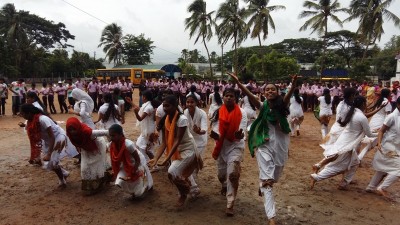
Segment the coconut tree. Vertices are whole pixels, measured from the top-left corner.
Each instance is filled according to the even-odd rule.
[[[273,19],[270,13],[274,11],[282,9],[286,9],[285,6],[281,5],[268,6],[270,0],[244,0],[249,4],[247,8],[247,13],[250,17],[249,22],[248,20],[247,26],[251,29],[250,38],[258,38],[260,49],[260,54],[262,58],[262,51],[261,34],[263,40],[267,39],[269,32],[269,27],[275,31],[275,24]],[[262,73],[265,78],[264,60],[262,60]]]
[[[245,20],[247,16],[245,8],[239,8],[239,4],[238,0],[228,0],[221,4],[217,12],[216,19],[221,21],[219,25],[217,25],[216,29],[218,37],[219,44],[225,45],[229,39],[233,39],[232,47],[234,47],[235,53],[234,72],[238,74],[238,54],[237,49],[240,45],[247,37],[249,33],[249,29],[247,27]]]
[[[328,32],[328,20],[330,19],[337,24],[342,27],[344,23],[334,14],[341,12],[348,12],[348,10],[340,7],[338,0],[333,1],[329,0],[319,0],[318,2],[310,1],[305,1],[302,6],[309,10],[305,10],[300,13],[299,18],[306,18],[310,17],[299,30],[304,31],[310,28],[312,29],[311,34],[315,32],[319,35],[323,37],[324,43],[324,50],[323,54],[325,59],[326,50],[327,46],[326,40],[326,36]],[[323,61],[322,59],[321,68],[321,72],[324,68]]]
[[[368,49],[370,45],[374,45],[376,41],[381,39],[382,34],[384,33],[383,24],[384,20],[391,21],[397,26],[400,27],[400,18],[396,15],[387,9],[391,4],[394,0],[388,0],[384,1],[380,0],[352,0],[350,4],[350,16],[344,21],[351,21],[355,19],[359,19],[359,26],[357,30],[357,34],[361,37],[361,42],[366,46],[363,55],[363,59],[365,59]]]
[[[99,47],[103,46],[103,50],[106,54],[106,58],[108,58],[108,59],[109,64],[112,60],[113,61],[115,66],[121,63],[122,45],[122,28],[115,23],[113,23],[108,25],[103,29],[100,41]]]
[[[201,39],[207,52],[208,59],[210,68],[210,73],[213,77],[213,71],[211,63],[211,59],[209,51],[206,42],[210,40],[213,35],[213,31],[212,29],[215,25],[215,21],[211,18],[214,11],[207,13],[206,8],[206,2],[202,0],[194,0],[188,7],[188,12],[191,13],[191,16],[185,19],[185,30],[189,30],[190,39],[191,38],[196,35],[195,44]]]

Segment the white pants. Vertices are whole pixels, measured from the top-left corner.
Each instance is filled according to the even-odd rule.
[[[260,190],[263,196],[264,204],[265,211],[268,219],[274,218],[276,214],[275,203],[272,186],[263,186],[264,182],[270,180],[274,183],[278,181],[282,173],[284,167],[275,165],[273,160],[270,155],[262,151],[256,150],[256,157],[259,168]]]
[[[370,182],[367,187],[367,190],[385,190],[391,185],[399,179],[400,177],[393,175],[388,174],[384,172],[378,171],[376,171]]]
[[[232,208],[234,204],[235,199],[236,201],[238,187],[240,174],[240,169],[241,171],[240,165],[241,163],[239,158],[234,155],[231,155],[226,162],[223,157],[219,156],[217,160],[218,176],[218,178],[223,188],[226,188],[227,208]]]
[[[314,180],[319,181],[332,177],[344,172],[344,181],[348,184],[350,183],[354,176],[359,165],[359,161],[357,156],[354,151],[350,151],[339,155],[337,159],[332,162],[328,163],[318,174],[311,174]]]
[[[363,158],[366,154],[366,153],[377,145],[377,138],[375,138],[371,139],[367,138],[367,144],[363,149],[358,156],[359,160],[362,160]]]

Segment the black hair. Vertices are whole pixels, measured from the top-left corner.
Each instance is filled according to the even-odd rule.
[[[233,94],[235,97],[235,102],[237,105],[240,96],[238,96],[238,94],[234,88],[226,88],[223,92],[223,96],[224,96],[228,93],[233,93]]]
[[[105,104],[106,103],[109,103],[109,105],[105,114],[103,118],[103,122],[104,122],[108,121],[111,115],[118,120],[121,120],[121,117],[118,111],[115,107],[114,99],[111,93],[108,93],[103,96]]]
[[[183,112],[179,109],[178,104],[178,98],[174,95],[168,95],[162,100],[176,107],[176,111],[177,110],[179,115],[178,114],[178,118]],[[161,119],[157,127],[157,130],[160,130],[164,128],[165,122],[167,115],[166,113]]]
[[[110,133],[111,131],[116,133],[120,135],[124,135],[122,126],[118,124],[114,124],[110,126],[108,130],[109,130]]]
[[[43,111],[36,107],[31,104],[25,103],[20,106],[20,112],[25,114],[28,113],[32,113],[34,115],[39,114],[43,114]]]
[[[152,107],[156,109],[160,104],[160,103],[153,98],[153,92],[150,90],[146,90],[142,92],[142,96],[146,97],[147,101],[149,101],[151,103]]]
[[[390,95],[390,90],[385,88],[386,89],[382,89],[381,92],[379,99],[376,101],[372,108],[375,109],[379,107],[382,103],[384,99],[384,98],[388,98]]]
[[[199,103],[199,101],[195,95],[190,94],[190,96],[189,94],[186,98],[186,100],[189,98],[193,98],[193,99],[196,103],[197,106]]]
[[[347,105],[351,106],[353,103],[352,98],[356,95],[357,91],[355,88],[345,88],[343,91],[343,99],[345,100],[343,100]]]
[[[196,91],[196,86],[195,85],[191,85],[190,88],[190,92],[193,96]]]
[[[223,104],[222,99],[219,92],[220,87],[217,85],[215,85],[214,88],[214,98],[217,104],[218,106],[219,104],[219,106]]]
[[[396,104],[400,104],[400,97],[398,97],[396,101]]]
[[[45,108],[43,103],[35,92],[27,92],[26,97],[28,97],[34,99],[34,101],[38,102],[39,106],[40,105],[44,110]]]
[[[36,83],[34,82],[32,82],[31,85],[31,87],[36,87]]]
[[[328,104],[328,106],[331,102],[330,90],[329,89],[325,89],[324,88],[323,93],[325,100],[326,104]]]
[[[299,89],[297,88],[296,87],[293,93],[296,101],[297,102],[300,104],[302,103],[302,100],[299,95]]]
[[[43,87],[46,87],[47,86],[47,82],[45,80],[42,84]]]
[[[360,108],[364,103],[365,105],[366,101],[365,97],[361,96],[356,96],[354,99],[353,103],[351,107],[344,120],[342,122],[340,118],[337,122],[342,126],[340,127],[345,127],[350,121],[355,112],[355,108]]]
[[[271,101],[272,105],[270,105],[271,111],[275,112],[285,117],[287,117],[290,113],[289,109],[286,104],[285,104],[282,96],[278,94],[276,98],[272,100]],[[279,89],[275,84],[271,83],[276,89],[278,91]]]

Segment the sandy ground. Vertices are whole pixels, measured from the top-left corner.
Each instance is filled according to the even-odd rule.
[[[231,218],[225,217],[226,198],[219,194],[220,185],[216,175],[216,165],[210,154],[214,144],[210,139],[205,156],[205,168],[200,172],[198,182],[201,188],[201,196],[196,200],[189,200],[183,210],[178,211],[173,206],[177,199],[177,190],[168,180],[166,172],[162,171],[153,174],[156,189],[140,200],[133,200],[119,189],[111,185],[107,186],[104,191],[94,196],[82,196],[80,189],[80,170],[71,159],[64,159],[62,163],[71,172],[66,190],[57,190],[57,179],[55,174],[28,164],[29,152],[28,136],[16,124],[24,119],[11,117],[11,100],[7,100],[7,117],[0,117],[0,205],[0,224],[132,224],[136,225],[165,224],[232,224],[243,225],[266,224],[266,218],[261,197],[258,196],[258,169],[256,161],[246,150],[241,175],[237,201],[235,207],[235,216]],[[341,177],[339,176],[316,184],[314,190],[309,191],[309,176],[312,164],[320,160],[322,156],[322,151],[318,144],[320,140],[320,131],[318,122],[311,113],[306,113],[300,136],[291,138],[290,156],[281,179],[274,187],[277,205],[277,224],[387,224],[400,225],[400,181],[388,190],[395,195],[397,202],[388,202],[378,195],[365,193],[364,190],[373,174],[371,163],[374,152],[367,154],[355,178],[357,182],[347,191],[340,191],[336,189]],[[139,135],[133,112],[128,112],[127,121],[124,127],[129,139],[135,140]],[[65,121],[71,115],[57,114],[53,118],[58,121]]]

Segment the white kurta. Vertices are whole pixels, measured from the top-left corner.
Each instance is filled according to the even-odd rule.
[[[151,134],[155,132],[155,126],[154,115],[155,111],[153,107],[149,101],[142,105],[139,111],[139,116],[143,116],[144,112],[148,115],[141,121],[137,121],[137,125],[140,126],[141,133],[136,142],[137,148],[138,146],[143,155],[145,155],[146,159],[148,159],[148,157],[146,153],[146,149],[151,151],[152,153],[153,146],[150,146],[151,144],[149,140]]]
[[[289,106],[290,113],[289,118],[298,118],[304,116],[304,115],[301,103],[298,103],[295,98],[296,97],[292,97],[290,100],[290,108]],[[300,98],[303,102],[303,98],[301,97]]]
[[[191,116],[188,109],[184,109],[184,115],[187,117],[188,121],[188,125],[187,129],[189,130],[193,137],[196,143],[198,151],[201,156],[203,156],[204,151],[207,144],[207,140],[208,134],[207,136],[208,127],[207,114],[201,109],[197,107],[196,106],[195,111],[193,118],[192,116]],[[198,134],[193,131],[194,124],[195,125],[201,129],[199,130],[203,130],[207,132],[206,133],[202,135]]]
[[[327,157],[334,155],[343,153],[354,150],[364,137],[366,135],[369,137],[376,137],[376,134],[372,134],[368,122],[368,120],[362,111],[356,108],[354,114],[352,118],[338,138],[334,144],[328,148],[326,148],[323,154]]]
[[[74,112],[79,113],[82,123],[86,124],[88,126],[92,129],[95,129],[95,125],[93,121],[91,116],[93,108],[92,111],[88,105],[89,104],[86,100],[82,100],[77,102],[76,102],[74,106]]]
[[[336,120],[332,127],[331,128],[328,135],[326,136],[328,137],[325,141],[325,142],[320,145],[324,150],[331,149],[334,144],[342,132],[344,131],[345,127],[343,127],[336,121],[341,120],[342,122],[345,118],[350,109],[350,106],[348,105],[343,101],[342,101],[338,104],[337,109]]]
[[[215,96],[214,98],[215,94],[213,93],[212,93],[209,95],[209,99],[211,99],[211,104],[208,112],[208,116],[211,118],[216,110],[220,107],[215,100]]]
[[[43,167],[46,169],[51,170],[59,168],[59,163],[61,159],[67,156],[72,157],[79,155],[74,145],[70,141],[65,132],[61,127],[57,125],[47,116],[42,115],[39,117],[39,121],[41,128],[41,137],[43,141],[42,153],[47,154],[49,150],[49,146],[50,137],[48,136],[47,129],[50,127],[54,135],[55,139],[54,147],[52,152],[50,161],[44,163]]]
[[[389,113],[392,111],[392,107],[390,103],[388,103],[385,107],[380,110],[375,114],[371,117],[371,119],[369,123],[371,130],[375,131],[381,128],[383,124],[388,113]],[[385,97],[382,103],[383,104],[389,101]]]
[[[330,104],[327,104],[326,100],[325,102],[325,98],[324,96],[320,96],[319,98],[318,96],[318,100],[320,103],[320,110],[319,114],[320,118],[322,116],[331,116],[332,114],[332,98]]]
[[[114,124],[121,124],[119,120],[118,120],[110,114],[110,116],[107,121],[103,122],[104,121],[99,121],[101,122],[100,127],[102,129],[108,129]],[[105,115],[106,112],[109,106],[109,103],[104,103],[99,109],[98,113],[101,114]],[[115,109],[118,111],[119,111],[119,107],[116,105],[114,105]]]
[[[377,151],[374,158],[373,162],[373,166],[376,171],[384,172],[396,176],[400,176],[400,114],[397,108],[394,112],[387,116],[383,124],[389,127],[389,128],[384,135],[382,140],[381,147],[381,151]]]

